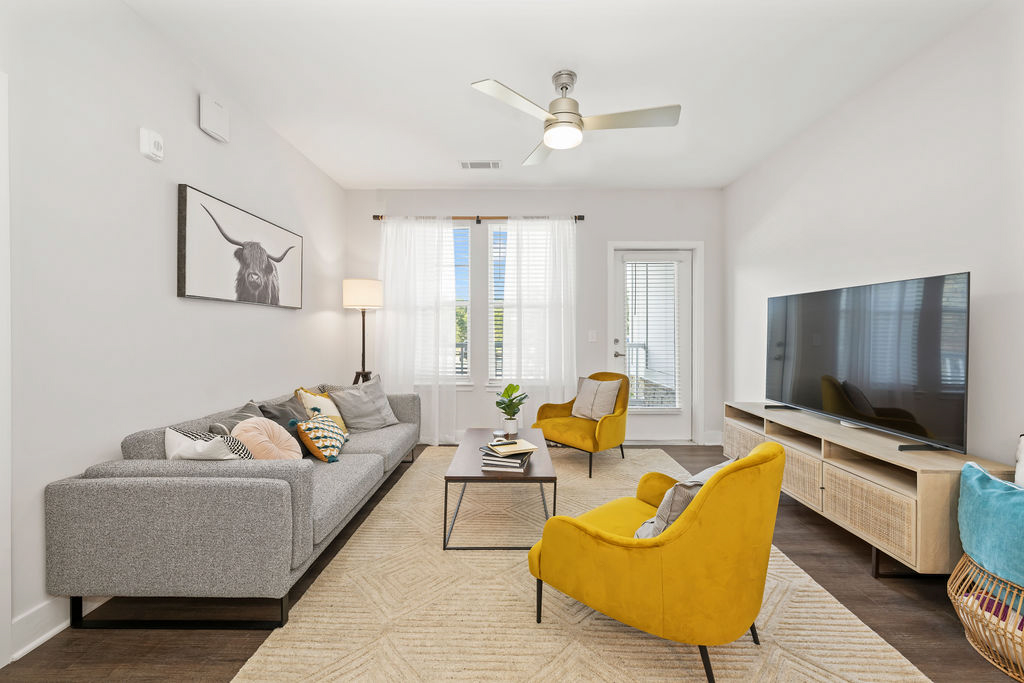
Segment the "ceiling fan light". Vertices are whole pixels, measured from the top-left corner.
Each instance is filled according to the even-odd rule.
[[[543,137],[543,141],[546,146],[552,149],[562,150],[574,148],[582,142],[583,134],[581,128],[569,122],[558,122],[550,125],[546,128]]]

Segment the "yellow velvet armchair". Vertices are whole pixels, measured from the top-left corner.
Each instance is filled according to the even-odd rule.
[[[636,496],[617,499],[576,517],[556,516],[547,520],[541,540],[529,552],[529,570],[537,580],[537,623],[541,622],[543,583],[621,622],[661,638],[698,645],[709,682],[714,680],[707,647],[733,642],[748,630],[759,645],[754,622],[761,608],[785,459],[783,447],[768,441],[713,475],[678,519],[661,534],[651,539],[633,539],[634,531],[654,514],[666,491],[677,481],[661,473],[647,473],[639,481]]]
[[[624,444],[629,397],[629,378],[623,374],[608,372],[596,372],[588,378],[600,381],[621,381],[613,413],[605,416],[597,421],[572,416],[572,410],[575,398],[563,404],[542,404],[538,410],[537,419],[533,426],[542,430],[546,440],[583,451],[589,454],[588,476],[592,477],[593,453],[618,447],[624,460]]]

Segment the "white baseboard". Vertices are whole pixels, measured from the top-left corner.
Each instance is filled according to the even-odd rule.
[[[704,433],[702,441],[703,445],[722,445],[723,433],[720,431],[708,431]]]
[[[12,661],[18,660],[66,628],[70,626],[69,599],[62,597],[53,597],[12,620]],[[98,597],[84,597],[83,602],[83,613],[87,614],[106,602],[110,598]]]

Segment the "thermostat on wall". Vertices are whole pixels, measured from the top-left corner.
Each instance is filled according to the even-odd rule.
[[[140,152],[147,158],[158,162],[163,160],[164,156],[164,143],[161,135],[154,131],[146,128],[140,128]]]
[[[207,94],[201,92],[199,100],[199,126],[206,133],[215,139],[222,142],[229,142],[230,137],[229,122],[229,112],[219,101]]]

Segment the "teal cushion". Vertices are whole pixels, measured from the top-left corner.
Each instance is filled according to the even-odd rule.
[[[975,463],[969,462],[962,467],[958,515],[961,542],[966,553],[986,570],[1010,582],[1024,586],[1024,487],[995,478]]]

